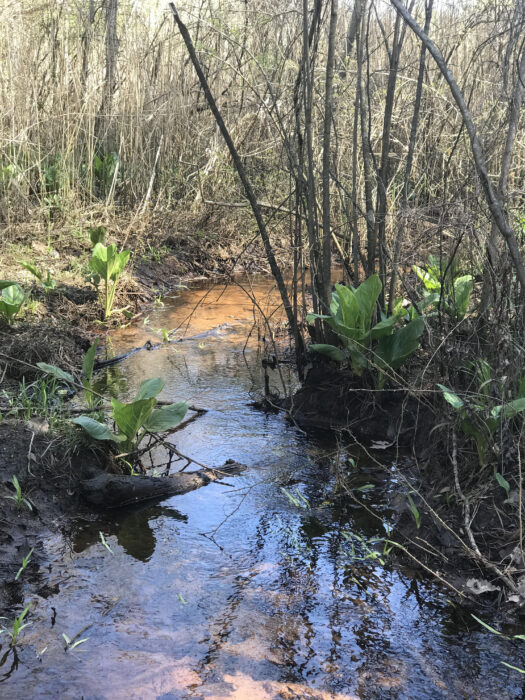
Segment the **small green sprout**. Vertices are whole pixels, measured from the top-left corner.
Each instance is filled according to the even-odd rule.
[[[15,577],[15,581],[18,580],[18,579],[27,566],[34,550],[34,548],[32,548],[29,552],[22,560],[22,565],[18,571]]]

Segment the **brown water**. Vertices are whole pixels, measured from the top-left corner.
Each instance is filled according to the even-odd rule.
[[[384,505],[384,494],[399,487],[360,458],[358,467],[376,487],[359,495],[365,505],[381,516],[379,520],[357,505],[342,504],[335,496],[333,479],[321,455],[336,448],[329,440],[309,440],[278,414],[266,415],[247,406],[262,381],[255,331],[246,345],[253,321],[252,303],[238,287],[187,290],[149,313],[149,322],[113,334],[114,351],[119,353],[160,336],[154,329],[178,327],[193,312],[177,336],[205,336],[134,355],[108,372],[111,386],[120,396],[131,396],[142,379],[159,376],[167,381],[161,399],[182,400],[208,409],[208,413],[173,437],[179,449],[203,463],[218,466],[231,457],[250,467],[241,477],[230,478],[231,487],[217,484],[152,505],[109,513],[75,523],[73,530],[44,543],[49,566],[39,571],[46,588],[34,603],[33,624],[21,633],[22,645],[16,656],[4,646],[0,650],[0,698],[247,698],[522,698],[522,676],[501,664],[525,665],[525,643],[511,643],[482,630],[467,612],[449,602],[447,592],[432,581],[379,562],[382,546],[370,540],[383,537],[396,518]],[[262,305],[271,309],[270,282],[257,279],[253,288]],[[86,640],[73,651],[65,651],[62,635]],[[303,508],[286,496],[281,487],[304,496]],[[114,554],[101,545],[99,532],[103,533]],[[281,380],[274,373],[271,384],[278,386]]]

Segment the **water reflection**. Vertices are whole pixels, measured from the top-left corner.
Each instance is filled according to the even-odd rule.
[[[107,539],[114,535],[125,553],[140,561],[146,562],[150,560],[155,551],[156,541],[155,533],[157,520],[166,518],[182,522],[187,522],[187,516],[175,509],[164,505],[139,505],[128,508],[115,510],[111,514],[100,518],[95,522],[89,522],[78,526],[71,534],[71,544],[74,552],[81,553],[94,544],[101,541],[100,532]],[[177,528],[171,528],[172,537],[178,534]]]

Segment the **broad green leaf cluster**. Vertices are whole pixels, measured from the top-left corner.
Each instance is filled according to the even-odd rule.
[[[377,275],[372,275],[355,289],[353,287],[337,284],[332,295],[329,315],[311,314],[306,318],[310,324],[321,318],[337,335],[341,347],[328,344],[312,344],[309,349],[342,363],[348,360],[354,374],[361,376],[365,370],[369,370],[373,367],[378,369],[377,383],[380,388],[384,386],[387,376],[384,371],[388,368],[396,370],[419,348],[419,339],[424,329],[424,323],[422,318],[405,309],[401,300],[396,304],[393,315],[388,316],[382,313],[379,321],[374,323],[378,300],[382,287],[381,281]]]
[[[165,406],[157,407],[157,397],[164,386],[164,381],[158,378],[143,381],[134,401],[127,403],[123,403],[114,398],[111,399],[112,409],[112,418],[116,428],[116,432],[111,431],[108,426],[88,416],[80,416],[72,421],[81,427],[93,438],[100,441],[109,441],[119,444],[122,450],[129,453],[135,451],[146,434],[168,431],[180,424],[188,409],[187,403],[183,401]]]
[[[104,314],[105,320],[112,314],[115,294],[118,282],[130,257],[130,251],[126,250],[118,252],[115,244],[105,245],[99,241],[94,246],[90,263],[90,267],[94,274],[93,281],[96,286],[103,282],[104,286],[103,302]],[[92,240],[96,234],[92,232]],[[94,232],[99,231],[96,228]]]
[[[460,320],[464,318],[468,310],[470,298],[473,288],[473,275],[456,275],[456,266],[452,263],[443,265],[439,257],[431,255],[425,269],[413,264],[412,268],[418,278],[424,285],[426,292],[421,302],[422,309],[433,308],[437,310],[441,304],[446,313],[454,320]]]
[[[475,443],[480,464],[485,465],[489,461],[489,457],[494,446],[494,438],[503,421],[514,419],[525,412],[525,374],[521,377],[512,399],[504,402],[501,397],[505,395],[504,382],[493,377],[492,369],[488,362],[480,358],[471,366],[477,381],[477,390],[462,394],[456,392],[441,384],[438,385],[446,402],[453,407],[458,414],[462,432]],[[506,492],[509,498],[510,487],[506,479],[499,472],[495,471],[494,475],[498,483]]]
[[[39,280],[46,294],[52,291],[56,288],[56,280],[52,279],[49,269],[46,275],[44,275],[44,272],[38,269],[33,263],[26,261],[20,261],[20,264],[37,279]]]
[[[26,299],[26,296],[22,288],[16,283],[4,280],[0,280],[0,316],[4,318],[11,325],[20,311]]]

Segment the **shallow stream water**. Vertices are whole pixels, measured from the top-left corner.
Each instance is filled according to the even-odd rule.
[[[522,676],[500,662],[525,664],[525,642],[511,643],[487,632],[451,600],[446,589],[412,571],[390,567],[376,538],[385,537],[387,524],[396,518],[383,504],[382,494],[397,486],[359,458],[358,464],[377,488],[358,492],[366,508],[342,503],[336,496],[333,478],[322,456],[336,448],[329,438],[309,439],[279,414],[265,414],[248,406],[263,381],[251,300],[238,286],[184,290],[152,310],[147,321],[117,332],[111,337],[115,354],[161,338],[161,329],[179,329],[173,338],[193,338],[136,354],[108,371],[110,387],[122,398],[132,398],[142,379],[160,376],[167,382],[160,399],[183,400],[209,411],[172,437],[179,450],[205,465],[220,466],[229,458],[249,466],[242,475],[157,504],[111,512],[75,523],[72,531],[44,543],[48,567],[40,573],[45,583],[15,663],[11,651],[0,659],[0,698],[247,698],[522,698]],[[262,307],[271,311],[275,301],[269,280],[259,279],[250,284]],[[66,652],[62,633],[74,642],[86,640]],[[281,379],[273,371],[270,384],[278,388]],[[101,532],[113,553],[102,545]]]

